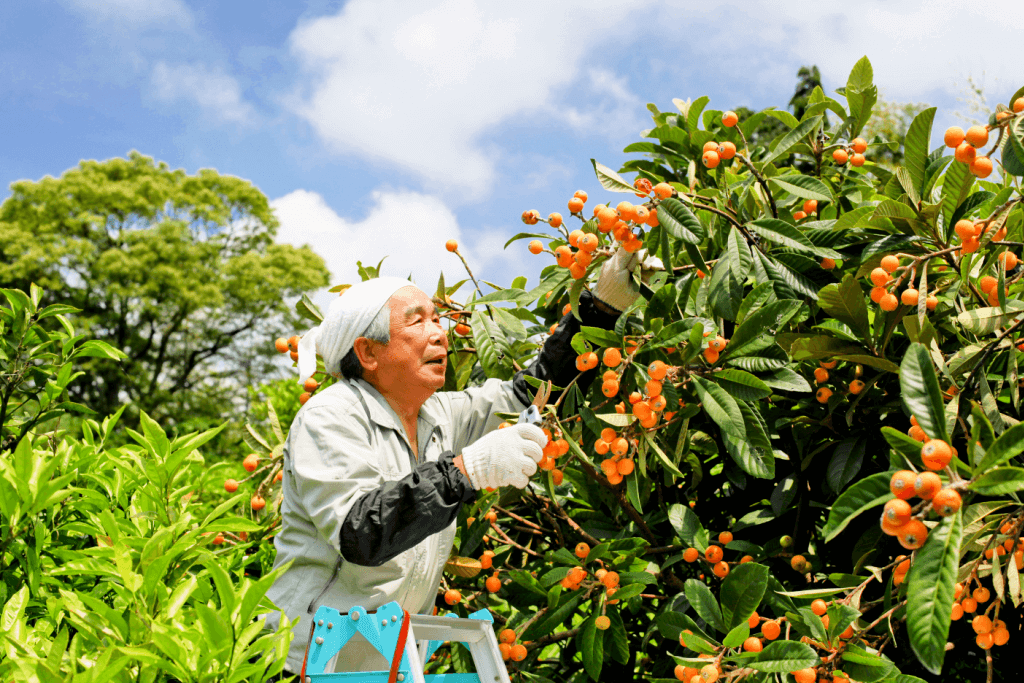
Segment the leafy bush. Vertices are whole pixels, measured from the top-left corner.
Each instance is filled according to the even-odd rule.
[[[263,681],[282,669],[290,634],[286,618],[278,632],[263,632],[262,614],[274,608],[263,596],[278,574],[268,573],[252,580],[245,575],[246,565],[266,554],[265,525],[229,514],[248,495],[225,496],[220,484],[228,463],[207,468],[199,450],[219,433],[219,428],[171,439],[145,412],[141,413],[142,432],[128,431],[135,444],[114,448],[106,444],[124,408],[98,422],[86,418],[81,440],[61,436],[56,428],[66,411],[84,409],[61,398],[67,383],[74,379],[73,362],[86,355],[118,359],[120,353],[99,341],[82,341],[64,315],[74,311],[61,305],[38,308],[43,293],[34,287],[30,296],[16,290],[2,290],[10,306],[0,309],[5,449],[0,454],[0,650],[0,676],[3,680],[132,681]],[[40,433],[39,425],[56,423],[52,433]]]

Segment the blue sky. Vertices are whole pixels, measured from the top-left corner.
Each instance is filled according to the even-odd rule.
[[[386,0],[199,2],[189,0],[6,0],[0,4],[0,121],[6,134],[0,153],[2,183],[59,174],[82,160],[123,156],[132,148],[190,172],[207,167],[251,180],[272,200],[282,224],[279,240],[310,245],[326,259],[337,283],[353,281],[355,259],[372,262],[389,253],[385,273],[413,276],[428,289],[443,269],[449,282],[461,277],[459,262],[443,250],[444,239],[457,237],[480,276],[504,285],[519,273],[535,278],[547,257],[526,254],[525,242],[501,251],[505,239],[524,228],[518,218],[524,208],[567,213],[565,203],[577,188],[589,190],[593,201],[604,198],[589,165],[591,156],[615,168],[627,158],[620,150],[648,126],[647,102],[671,111],[673,98],[710,97],[712,108],[786,106],[800,65],[819,65],[828,95],[844,82],[855,61],[866,53],[874,65],[875,81],[890,99],[938,105],[935,131],[957,123],[967,77],[983,82],[992,107],[1022,85],[1019,66],[995,52],[1016,46],[1024,20],[1024,2],[990,2],[979,24],[977,4],[964,2],[717,2],[623,1],[480,3],[468,0],[403,2]]]

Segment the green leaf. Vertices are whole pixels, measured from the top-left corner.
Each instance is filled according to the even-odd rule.
[[[696,548],[703,553],[707,548],[706,538],[707,534],[698,517],[689,507],[681,504],[673,504],[670,508],[668,514],[669,521],[679,538],[686,544]]]
[[[923,547],[918,550],[914,566],[908,577],[907,588],[907,627],[912,648],[923,666],[936,675],[941,672],[951,621],[950,617],[959,562],[962,525],[962,512],[958,512],[945,518],[931,530]]]
[[[892,674],[895,668],[892,662],[874,653],[869,652],[863,648],[856,645],[848,645],[842,656],[843,662],[841,669],[847,674],[849,678],[864,683],[872,683],[886,679]]]
[[[1003,432],[987,450],[976,468],[976,472],[984,472],[990,468],[999,466],[1024,452],[1024,423],[1018,423]]]
[[[722,608],[722,614],[726,629],[730,630],[746,622],[760,604],[767,586],[768,570],[766,566],[753,562],[746,562],[734,567],[722,582],[720,595]]]
[[[298,314],[302,317],[318,324],[323,321],[323,315],[319,309],[306,294],[303,293],[295,307]]]
[[[731,629],[723,640],[723,646],[729,648],[736,648],[741,647],[744,641],[749,637],[750,631],[749,625],[744,622]]]
[[[802,199],[810,199],[823,202],[832,200],[831,192],[827,186],[819,180],[811,176],[793,174],[793,175],[776,176],[771,178],[769,182],[777,185],[786,192]]]
[[[864,56],[856,63],[848,77],[846,88],[849,89],[863,90],[871,86],[873,81],[873,69],[867,56]]]
[[[983,495],[992,496],[1006,495],[1024,489],[1024,468],[1016,467],[1004,467],[994,469],[982,475],[972,482],[968,488]]]
[[[827,285],[818,292],[818,305],[835,318],[849,325],[862,340],[867,340],[871,334],[865,297],[860,285],[851,273],[847,273],[840,283],[834,283]]]
[[[737,328],[721,356],[723,360],[744,356],[767,348],[773,344],[771,335],[781,330],[785,325],[797,312],[802,304],[800,300],[784,299],[764,305],[752,314]]]
[[[766,239],[782,246],[814,254],[818,256],[836,259],[843,259],[842,254],[828,248],[816,246],[802,233],[795,226],[778,219],[764,218],[747,223],[746,227]]]
[[[896,374],[899,374],[900,368],[894,363],[886,359],[862,354],[839,354],[832,357],[835,360],[860,364]]]
[[[659,224],[669,231],[674,237],[690,245],[699,245],[704,237],[704,227],[688,207],[680,201],[674,198],[667,198],[658,205],[658,216]]]
[[[762,160],[761,164],[766,165],[786,154],[792,147],[801,142],[803,138],[816,129],[821,124],[822,116],[818,115],[807,119],[801,122],[784,136],[777,144],[774,150],[766,157]]]
[[[83,343],[75,349],[69,358],[86,357],[92,357],[116,360],[121,360],[128,357],[126,354],[107,343],[99,340],[90,340]]]
[[[635,193],[635,188],[627,182],[612,169],[600,163],[593,159],[591,160],[596,175],[602,187],[610,191],[626,193]]]
[[[919,194],[923,196],[926,179],[926,171],[930,149],[930,137],[932,124],[937,108],[931,107],[920,112],[910,124],[904,142],[904,162],[909,173]]]
[[[742,439],[723,430],[722,437],[730,455],[744,472],[754,477],[770,479],[774,476],[774,455],[770,440],[767,435],[765,425],[759,413],[746,402],[739,400],[738,405],[744,420],[745,435]]]
[[[1006,309],[998,307],[986,307],[967,310],[961,313],[957,317],[958,322],[968,331],[979,336],[983,336],[991,334],[999,328],[1003,327],[1021,316],[1021,311],[1024,311],[1024,302],[1008,299]]]
[[[940,385],[928,351],[924,345],[914,342],[908,349],[901,364],[900,375],[900,386],[904,403],[917,420],[920,427],[932,438],[937,438],[949,443],[949,438],[946,427],[944,407]]]
[[[828,519],[822,531],[826,543],[835,538],[855,517],[868,510],[882,505],[893,496],[889,487],[891,473],[877,473],[868,476],[853,484],[842,493],[832,505],[829,511]]]
[[[728,368],[715,372],[712,376],[713,380],[725,389],[732,396],[737,399],[746,401],[759,400],[772,394],[771,388],[761,380],[749,373],[738,369]]]
[[[584,668],[589,676],[596,681],[599,680],[604,658],[604,640],[605,632],[597,628],[596,619],[600,615],[599,611],[593,611],[584,624],[581,636],[580,647],[583,660]]]
[[[684,585],[685,595],[690,604],[698,615],[708,624],[720,632],[728,632],[725,627],[721,610],[717,601],[706,584],[696,579],[687,579]]]
[[[503,377],[511,367],[511,351],[508,343],[502,331],[484,312],[477,312],[472,317],[471,326],[472,334],[478,358],[485,372],[488,377]]]
[[[790,640],[778,640],[768,644],[764,649],[753,658],[744,661],[744,666],[766,673],[787,673],[801,669],[816,666],[822,661],[815,651],[806,644]]]
[[[692,375],[692,383],[703,405],[704,410],[719,426],[722,430],[739,439],[744,439],[746,435],[743,416],[736,401],[721,387],[705,379]]]

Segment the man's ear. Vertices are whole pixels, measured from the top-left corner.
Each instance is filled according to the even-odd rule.
[[[377,369],[379,362],[376,355],[378,345],[365,337],[359,337],[354,341],[353,348],[362,366],[364,371],[374,372]]]

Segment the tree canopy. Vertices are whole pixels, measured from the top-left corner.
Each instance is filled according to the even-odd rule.
[[[247,386],[268,376],[273,371],[272,348],[254,342],[296,327],[297,315],[285,301],[325,285],[329,274],[322,259],[309,249],[274,243],[278,223],[265,195],[250,182],[205,168],[192,175],[132,151],[127,158],[83,162],[59,176],[13,183],[10,196],[0,207],[0,283],[27,291],[32,282],[50,292],[50,302],[67,304],[82,310],[72,318],[80,330],[123,351],[128,357],[120,362],[95,357],[84,364],[85,376],[68,388],[71,398],[107,415],[126,402],[151,416],[166,428],[196,428],[221,421],[226,402],[244,402]]]

